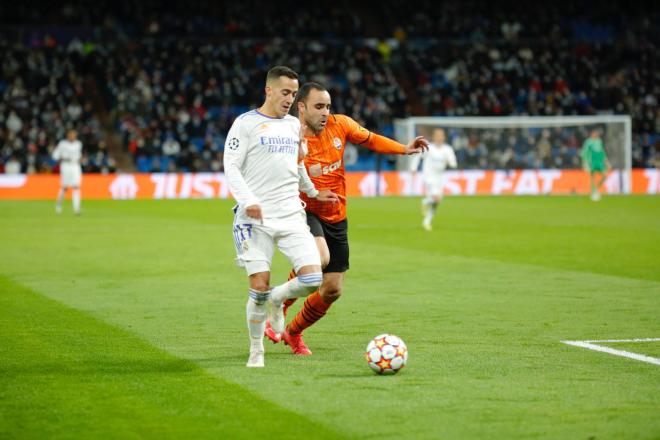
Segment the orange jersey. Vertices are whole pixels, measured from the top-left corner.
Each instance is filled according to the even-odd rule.
[[[344,152],[347,141],[357,145],[362,145],[376,152],[389,154],[394,153],[403,153],[405,149],[404,145],[382,136],[372,133],[347,116],[338,114],[329,116],[326,126],[317,136],[306,136],[308,153],[304,160],[307,171],[316,188],[320,190],[328,189],[339,195],[340,199],[338,203],[321,202],[310,198],[302,192],[301,197],[306,204],[306,211],[311,212],[327,223],[336,223],[346,219],[346,198],[345,165],[343,159]]]

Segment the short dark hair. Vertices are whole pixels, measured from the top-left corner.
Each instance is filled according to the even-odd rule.
[[[275,66],[268,71],[266,78],[267,83],[271,81],[276,80],[280,77],[283,76],[293,79],[298,80],[299,78],[298,74],[290,68],[286,66]]]
[[[311,90],[317,90],[322,92],[327,90],[327,88],[321,84],[317,82],[307,82],[300,87],[296,96],[296,101],[294,105],[301,101],[306,101],[307,98]]]
[[[327,88],[321,84],[317,82],[307,82],[300,87],[298,91],[290,111],[290,114],[297,116],[298,112],[298,102],[305,102],[311,90],[317,90],[322,92],[327,90]]]

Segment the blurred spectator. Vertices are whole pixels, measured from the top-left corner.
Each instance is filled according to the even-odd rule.
[[[93,9],[78,1],[36,13],[32,6],[20,3],[2,10],[0,38],[0,165],[13,156],[25,172],[49,172],[53,165],[49,153],[68,127],[77,128],[86,147],[83,168],[89,172],[112,172],[116,163],[108,156],[106,135],[99,120],[101,112],[107,110],[125,149],[139,171],[221,171],[224,137],[234,117],[261,102],[263,91],[257,86],[270,65],[287,64],[302,73],[302,79],[324,82],[333,96],[333,111],[349,115],[362,124],[391,136],[393,119],[413,115],[462,116],[630,114],[633,120],[635,166],[655,166],[660,135],[659,83],[656,77],[660,54],[657,10],[617,0],[595,7],[589,2],[543,5],[540,12],[514,3],[504,4],[474,0],[458,2],[419,0],[412,12],[408,3],[394,0],[376,11],[355,3],[322,1],[309,7],[287,0],[273,4],[259,4],[260,14],[252,14],[253,2],[172,4],[165,11],[156,0],[137,2],[100,0]],[[572,130],[454,132],[453,139],[460,167],[579,167],[576,151],[584,134]],[[297,12],[293,23],[277,11],[288,8]],[[359,150],[362,158],[371,153]]]
[[[7,174],[20,174],[21,172],[21,164],[14,155],[11,155],[5,165],[5,171],[3,171]]]

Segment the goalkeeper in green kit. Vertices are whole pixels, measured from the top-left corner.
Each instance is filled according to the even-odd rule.
[[[606,178],[607,173],[611,167],[607,158],[602,139],[601,140],[599,130],[595,129],[591,131],[589,138],[584,141],[581,153],[583,168],[590,173],[591,193],[591,198],[594,202],[600,200],[600,189]]]

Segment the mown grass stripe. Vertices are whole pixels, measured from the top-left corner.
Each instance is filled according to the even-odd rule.
[[[343,435],[265,400],[239,386],[210,375],[191,362],[174,357],[148,344],[127,332],[43,296],[4,277],[0,278],[0,438],[290,438],[306,433],[318,438],[344,438]],[[253,374],[267,374],[256,370]]]

